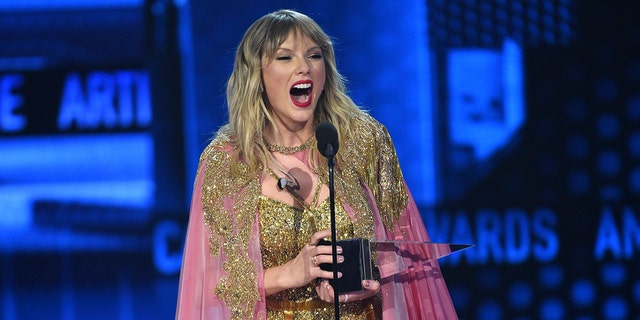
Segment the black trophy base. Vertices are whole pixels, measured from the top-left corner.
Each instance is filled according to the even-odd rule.
[[[362,280],[372,279],[372,271],[371,248],[370,243],[368,239],[357,238],[351,239],[339,240],[336,245],[342,247],[343,251],[341,255],[344,257],[344,261],[338,264],[338,271],[342,273],[342,277],[338,279],[329,279],[330,283],[334,289],[339,293],[343,293],[364,290],[362,286]],[[327,271],[333,271],[331,263],[320,264],[321,269]],[[318,245],[331,245],[331,242],[323,240]]]

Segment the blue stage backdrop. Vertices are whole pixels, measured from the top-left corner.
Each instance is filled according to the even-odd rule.
[[[461,319],[638,319],[640,304],[639,250],[640,239],[640,22],[633,16],[640,8],[633,3],[599,4],[568,0],[506,1],[431,0],[371,1],[265,1],[247,2],[196,0],[70,0],[44,1],[16,0],[0,4],[0,319],[172,319],[174,315],[182,249],[193,180],[199,155],[216,129],[226,121],[224,87],[232,67],[235,48],[247,27],[262,14],[282,8],[297,9],[317,20],[334,39],[338,63],[354,100],[389,128],[407,180],[433,240],[476,244],[473,248],[440,260],[454,302]]]

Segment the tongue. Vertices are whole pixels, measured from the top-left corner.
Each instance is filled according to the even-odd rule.
[[[304,94],[302,95],[291,95],[292,99],[300,103],[303,103],[307,101],[309,96],[309,95]]]

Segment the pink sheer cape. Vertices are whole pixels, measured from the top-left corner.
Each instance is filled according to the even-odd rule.
[[[218,282],[223,275],[222,265],[225,260],[225,254],[221,251],[217,257],[211,257],[209,243],[210,228],[204,223],[204,215],[202,201],[202,188],[207,162],[203,162],[196,178],[187,232],[183,252],[183,260],[179,283],[176,319],[190,320],[205,319],[231,319],[231,310],[213,292]],[[258,287],[262,299],[256,303],[254,312],[256,320],[266,318],[265,292],[263,282],[264,276],[260,248],[258,222],[256,218],[252,231],[249,250],[249,255],[256,266]],[[232,201],[225,201],[225,209],[232,210]]]
[[[232,315],[230,309],[213,292],[223,273],[222,264],[225,259],[223,251],[217,257],[211,256],[208,239],[210,231],[208,226],[204,224],[201,192],[206,168],[206,161],[204,161],[196,179],[184,251],[182,268],[180,276],[176,319],[230,319]],[[429,319],[458,319],[437,260],[426,264],[421,261],[412,261],[406,258],[386,255],[378,258],[378,265],[382,276],[381,287],[383,320]],[[373,212],[376,240],[430,241],[428,235],[414,200],[408,191],[409,201],[392,231],[384,227],[371,190],[367,187],[363,186]],[[263,282],[264,275],[260,250],[258,221],[256,212],[250,243],[249,252],[257,271],[257,284],[261,299],[255,303],[253,319],[266,319],[265,293]],[[386,277],[387,270],[409,269],[410,271]],[[225,201],[225,206],[232,210],[233,201]],[[353,210],[345,205],[348,213],[353,217]]]
[[[384,320],[418,319],[457,319],[457,315],[452,302],[442,273],[438,264],[437,260],[423,261],[414,261],[409,258],[393,255],[379,256],[377,263],[380,270],[381,278],[382,308]],[[376,206],[372,206],[374,214],[376,240],[396,240],[429,242],[430,239],[416,205],[405,183],[408,196],[408,203],[397,222],[393,231],[386,229],[383,224]],[[367,189],[367,195],[370,201],[374,201],[371,192]],[[407,270],[407,271],[388,276],[398,270]]]

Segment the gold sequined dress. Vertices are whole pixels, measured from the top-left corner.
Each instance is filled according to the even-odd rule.
[[[316,231],[330,229],[330,203],[329,198],[319,204],[314,201],[311,206],[299,208],[265,196],[261,196],[259,202],[261,241],[264,268],[279,266],[293,259]],[[266,297],[267,319],[272,320],[290,319],[309,320],[334,319],[334,304],[325,302],[318,298],[315,288],[315,281],[300,288],[286,290],[270,296]],[[374,319],[373,310],[373,302],[375,298],[340,305],[341,319],[349,320]],[[353,223],[337,201],[336,208],[337,239],[346,239],[355,237]],[[318,188],[313,199],[317,201]]]
[[[260,182],[262,172],[254,172],[234,156],[236,151],[230,141],[228,127],[223,127],[201,155],[195,182],[181,269],[176,316],[178,320],[279,319],[293,316],[298,319],[332,319],[333,304],[328,302],[323,308],[306,308],[316,300],[313,283],[299,289],[289,290],[266,297],[264,285],[264,270],[270,266],[280,264],[297,255],[314,230],[328,229],[328,202],[323,202],[313,210],[297,210],[262,195]],[[336,212],[340,238],[358,237],[379,240],[429,241],[422,219],[405,183],[391,139],[385,127],[367,114],[356,114],[350,122],[350,133],[342,138],[335,169]],[[382,311],[382,319],[456,319],[457,317],[437,261],[426,263],[392,255],[378,255],[375,262],[382,278],[380,292],[373,302],[375,309]],[[346,319],[365,319],[370,306],[369,302],[349,302],[340,310]],[[328,184],[328,172],[315,172],[324,184]],[[413,270],[400,275],[385,270]]]

